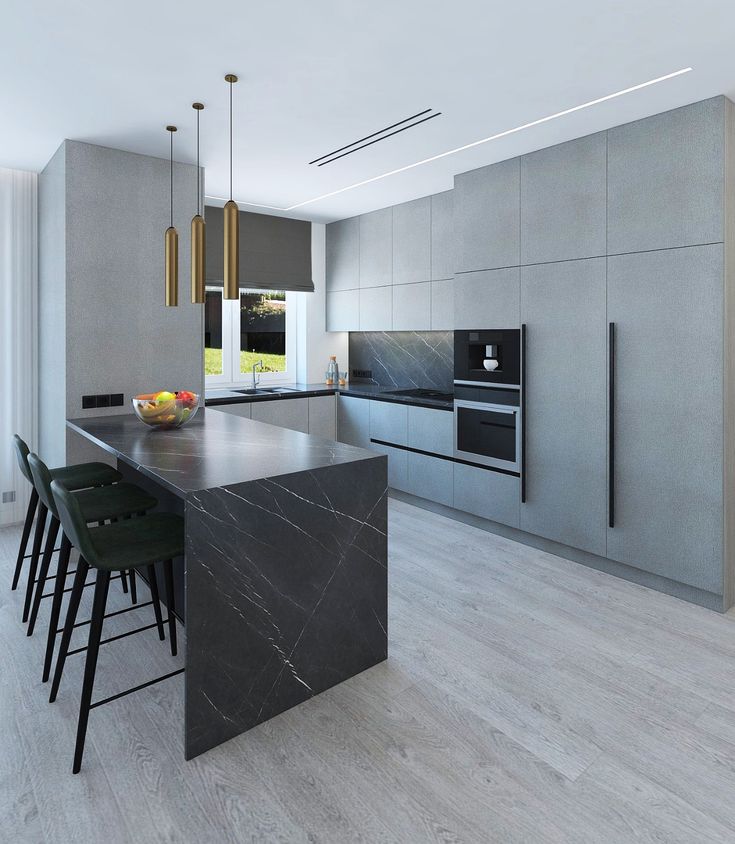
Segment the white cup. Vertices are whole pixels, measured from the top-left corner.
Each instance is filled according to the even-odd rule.
[[[491,358],[487,358],[483,360],[483,364],[484,368],[488,371],[493,371],[497,369],[498,363],[497,359]]]

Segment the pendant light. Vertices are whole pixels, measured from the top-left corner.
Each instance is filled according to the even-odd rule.
[[[170,134],[170,225],[165,234],[165,305],[169,307],[178,305],[178,234],[173,221],[173,134],[177,131],[177,127],[169,125],[165,128]]]
[[[195,102],[191,107],[196,110],[196,213],[191,222],[191,301],[195,304],[202,304],[205,300],[205,222],[201,213],[201,196],[200,161],[200,113],[204,108],[203,103]]]
[[[224,284],[223,295],[224,299],[239,299],[239,209],[232,196],[232,85],[238,81],[238,77],[233,74],[226,74],[225,81],[230,85],[230,134],[229,138],[230,146],[230,198],[224,207],[223,214],[224,236]]]

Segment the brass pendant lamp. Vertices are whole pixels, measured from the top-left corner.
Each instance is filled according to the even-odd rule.
[[[223,295],[224,299],[239,299],[239,209],[232,197],[232,85],[238,81],[238,77],[233,74],[226,74],[225,80],[230,86],[230,197],[223,210],[224,238],[224,286]]]
[[[195,304],[202,304],[205,300],[205,222],[201,213],[201,182],[199,164],[200,166],[200,112],[205,108],[202,103],[196,102],[191,105],[196,111],[196,183],[197,187],[196,196],[196,213],[191,222],[191,301]]]
[[[177,127],[169,125],[165,128],[170,134],[170,224],[165,233],[165,303],[167,307],[178,306],[178,234],[173,221],[173,134],[177,131]]]

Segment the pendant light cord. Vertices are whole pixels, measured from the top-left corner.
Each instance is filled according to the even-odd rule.
[[[173,229],[173,132],[170,130],[170,225]]]
[[[197,214],[201,216],[200,193],[200,118],[199,109],[196,110],[197,124],[197,146],[196,144],[197,151],[196,155],[197,161],[196,182],[197,188],[197,200],[196,204],[197,210]]]
[[[229,140],[230,144],[230,201],[232,201],[233,193],[232,185],[233,183],[232,178],[233,168],[232,164],[233,158],[233,132],[232,91],[232,81],[229,82],[230,92],[230,123],[229,132],[230,136]]]

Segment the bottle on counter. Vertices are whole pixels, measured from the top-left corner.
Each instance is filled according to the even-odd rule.
[[[332,386],[339,382],[339,369],[335,355],[331,355],[330,358],[327,371],[325,374],[326,386]]]

